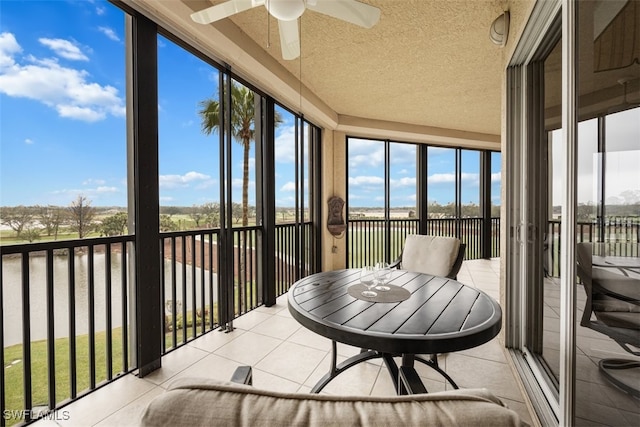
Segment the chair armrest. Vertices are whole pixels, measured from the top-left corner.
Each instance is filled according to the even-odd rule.
[[[252,366],[239,366],[234,372],[231,378],[231,382],[243,384],[248,385],[252,385]]]
[[[400,267],[401,261],[401,257],[399,257],[389,265],[389,268],[394,269],[399,269]]]

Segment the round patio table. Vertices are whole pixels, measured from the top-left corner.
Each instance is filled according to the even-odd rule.
[[[332,363],[329,371],[311,391],[318,392],[335,377],[356,364],[375,358],[383,358],[391,375],[398,394],[427,392],[414,369],[414,361],[422,362],[439,372],[457,389],[457,386],[451,377],[438,366],[436,354],[458,351],[478,346],[489,341],[497,335],[501,328],[502,311],[498,303],[484,292],[451,279],[395,269],[389,284],[408,290],[408,299],[396,302],[376,302],[364,297],[354,297],[349,292],[349,288],[360,283],[359,269],[346,269],[313,274],[295,283],[290,289],[288,295],[289,310],[293,317],[306,328],[332,340]],[[361,348],[362,352],[337,365],[336,341]],[[398,367],[393,358],[402,355],[402,365]],[[431,355],[427,359],[419,355]]]

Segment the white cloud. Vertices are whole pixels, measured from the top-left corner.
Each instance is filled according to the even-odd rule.
[[[26,138],[24,141],[25,144],[30,145],[34,143],[35,142],[31,139],[30,138]]]
[[[103,26],[97,28],[101,32],[111,40],[119,42],[121,40],[120,39],[113,29],[106,27],[101,27]]]
[[[296,188],[296,184],[294,181],[290,181],[286,183],[280,188],[280,191],[285,192],[295,192]],[[304,179],[304,190],[308,190],[308,179]]]
[[[57,55],[66,59],[78,61],[88,61],[89,59],[80,49],[80,48],[70,41],[63,39],[58,39],[40,38],[38,41],[42,44],[48,47],[56,53]]]
[[[97,7],[96,5],[96,14],[100,16],[105,14],[106,13],[106,9],[102,6],[98,5]]]
[[[40,102],[54,109],[62,117],[91,122],[102,120],[109,115],[117,117],[125,117],[125,105],[116,88],[111,86],[89,81],[91,75],[85,70],[77,69],[61,66],[56,58],[46,58],[42,59],[27,55],[20,64],[15,58],[22,50],[12,33],[1,33],[0,38],[0,92],[12,97],[33,99]]]
[[[491,182],[494,183],[500,183],[501,181],[501,172],[496,172],[491,174]]]
[[[57,105],[56,109],[61,117],[76,119],[88,122],[94,122],[99,121],[105,118],[106,114],[103,112],[97,111],[87,107],[82,107],[71,105]]]
[[[118,192],[118,188],[114,187],[101,186],[94,189],[95,193],[114,193]]]
[[[434,174],[428,177],[428,183],[432,184],[449,183],[455,183],[455,174],[451,173],[440,173],[438,174]]]
[[[414,187],[415,189],[416,183],[416,178],[414,177],[403,177],[399,179],[392,179],[390,180],[390,184],[392,188],[403,187]]]
[[[81,183],[84,185],[98,185],[100,186],[105,184],[106,182],[105,180],[101,179],[94,179],[90,178]]]
[[[280,188],[280,191],[285,192],[294,192],[295,190],[295,184],[293,181],[289,181]]]
[[[358,176],[354,177],[349,177],[349,185],[357,186],[378,185],[384,185],[384,180],[382,177],[374,176]]]
[[[91,201],[94,199],[100,199],[100,196],[105,195],[119,193],[120,191],[117,187],[109,186],[100,186],[93,188],[71,189],[54,190],[51,194],[63,196],[65,199],[74,200],[79,196],[77,195],[82,195],[86,197]]]
[[[197,184],[200,189],[204,185],[205,187],[213,181],[209,175],[204,174],[193,171],[190,171],[183,175],[160,175],[159,180],[159,184],[160,188],[167,189],[182,188]]]
[[[348,145],[349,155],[349,166],[352,167],[365,166],[376,167],[384,164],[384,143],[381,141],[374,141],[351,138]]]
[[[13,56],[15,54],[20,53],[22,49],[16,40],[13,34],[4,32],[0,34],[0,71],[6,67],[12,67],[15,63]]]
[[[275,156],[275,161],[279,163],[294,163],[295,159],[295,126],[290,126],[285,128],[278,128],[278,134],[275,140],[275,146],[274,150]]]
[[[479,186],[479,174],[477,173],[462,173],[461,175],[461,179],[463,183],[468,184],[478,184]]]

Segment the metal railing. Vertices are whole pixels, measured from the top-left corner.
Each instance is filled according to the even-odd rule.
[[[313,226],[312,222],[306,222],[299,225],[293,224],[277,224],[276,227],[275,269],[276,277],[276,295],[279,296],[285,294],[293,283],[311,273],[311,258],[313,254],[312,242]]]
[[[16,245],[0,246],[0,308],[0,360],[4,360],[4,368],[0,375],[0,426],[23,421],[28,422],[104,385],[135,368],[130,362],[130,348],[136,337],[130,335],[130,322],[135,316],[130,303],[135,274],[133,260],[135,235]],[[161,295],[164,307],[162,352],[167,353],[220,326],[218,307],[221,283],[218,279],[218,249],[219,229],[209,229],[160,233]],[[240,227],[233,229],[234,249],[233,297],[234,319],[262,305],[262,285],[257,262],[259,227]],[[295,281],[308,274],[312,250],[312,223],[277,225],[275,231],[276,296],[284,294]]]
[[[24,421],[29,422],[40,413],[45,413],[107,383],[130,370],[128,325],[130,317],[129,297],[132,269],[127,256],[133,252],[133,236],[114,237],[5,246],[0,247],[2,262],[0,266],[0,305],[3,309],[0,318],[0,358],[4,364],[0,377],[0,403],[1,423]],[[5,417],[12,414],[22,413],[20,417]]]
[[[348,248],[347,263],[349,267],[360,267],[364,265],[371,265],[383,260],[389,262],[393,261],[400,256],[405,239],[408,234],[418,234],[419,219],[392,219],[388,220],[380,219],[348,219]],[[466,246],[465,259],[477,259],[482,257],[482,246],[483,240],[482,233],[484,222],[483,218],[439,218],[427,220],[427,230],[425,234],[443,236],[458,237]],[[491,218],[491,236],[489,236],[491,244],[491,257],[500,257],[500,218]],[[390,239],[388,256],[385,252],[387,235]]]
[[[598,255],[625,256],[639,256],[638,251],[640,240],[640,217],[607,217],[602,226],[596,222],[577,222],[576,235],[577,242],[589,242],[600,243],[597,247]],[[560,277],[560,266],[561,220],[551,219],[548,223],[548,229],[545,244],[545,261],[547,274],[553,277]]]

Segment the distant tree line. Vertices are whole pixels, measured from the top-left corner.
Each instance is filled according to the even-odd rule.
[[[32,242],[46,236],[57,240],[59,234],[63,232],[77,233],[78,238],[83,238],[96,231],[105,236],[124,234],[126,231],[127,217],[126,213],[120,212],[97,223],[95,219],[97,210],[85,196],[80,195],[66,207],[50,205],[44,206],[40,205],[30,206],[0,207],[0,223],[12,229],[16,234],[17,238]]]
[[[430,218],[456,218],[456,203],[440,204],[434,201],[428,204],[427,210]],[[476,218],[482,216],[481,207],[475,203],[461,204],[460,211],[461,218]],[[353,219],[365,216],[368,218],[374,218],[370,215],[363,215],[364,212],[380,211],[382,207],[351,207],[349,217]],[[417,218],[417,210],[415,206],[403,207],[391,208],[391,212],[396,211],[404,211],[409,219]],[[491,205],[491,217],[500,217],[500,205]]]
[[[92,201],[81,195],[65,207],[51,205],[43,206],[39,205],[31,206],[0,207],[0,223],[12,229],[15,233],[16,238],[32,242],[44,238],[57,240],[59,235],[72,233],[77,234],[78,238],[84,238],[93,233],[97,233],[101,236],[110,236],[125,235],[128,231],[128,215],[124,207],[95,207],[91,205]],[[220,202],[210,202],[200,205],[194,205],[190,207],[168,206],[160,206],[160,231],[165,232],[189,229],[216,228],[220,226]],[[245,210],[241,203],[232,203],[231,216],[236,224],[240,224],[246,211],[249,218],[255,218],[255,207],[250,206]],[[187,217],[190,220],[174,219],[177,215]],[[287,207],[284,211],[289,212]]]

